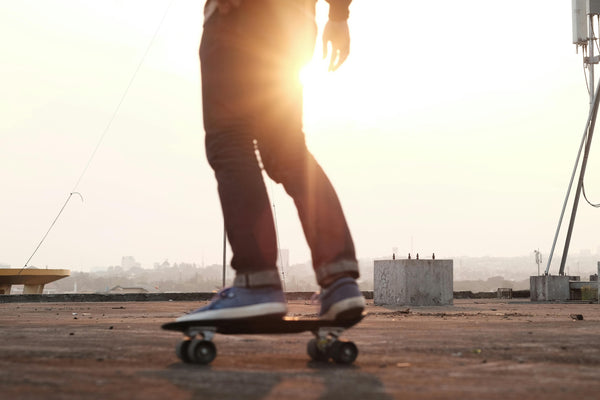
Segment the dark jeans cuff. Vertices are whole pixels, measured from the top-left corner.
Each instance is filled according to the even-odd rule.
[[[250,288],[265,287],[281,287],[281,282],[279,276],[278,270],[263,270],[265,271],[260,271],[248,273],[236,273],[236,277],[234,279],[233,286],[240,287]]]
[[[347,276],[355,278],[355,279],[359,277],[359,271],[358,264],[356,260],[347,260],[341,260],[331,263],[322,265],[316,269],[316,273],[317,281],[320,286],[326,286],[325,283],[330,283],[328,278],[336,276]]]

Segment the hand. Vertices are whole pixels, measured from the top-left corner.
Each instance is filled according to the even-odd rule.
[[[325,26],[322,39],[323,43],[323,60],[329,55],[329,43],[331,43],[331,48],[330,61],[328,71],[336,71],[345,61],[349,55],[350,47],[350,36],[347,21],[335,21],[329,20]]]

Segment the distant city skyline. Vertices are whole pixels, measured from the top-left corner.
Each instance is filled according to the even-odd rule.
[[[501,276],[507,279],[518,280],[526,279],[530,276],[537,275],[537,267],[535,255],[532,251],[532,254],[501,257],[493,257],[489,256],[475,257],[466,256],[448,257],[454,261],[454,281],[481,280]],[[175,267],[212,268],[216,267],[222,272],[222,262],[211,263],[176,260],[159,260],[146,264],[139,263],[134,256],[122,256],[120,262],[97,266],[87,269],[73,268],[72,272],[84,272],[101,273],[118,270],[125,272],[136,270],[149,271]],[[600,260],[600,248],[594,253],[589,249],[585,249],[577,253],[572,253],[567,262],[565,273],[569,275],[579,275],[585,280],[590,275],[597,274]],[[359,259],[362,273],[362,280],[372,280],[373,261],[379,259],[393,259],[391,254],[376,257]],[[285,264],[283,270],[287,275],[301,270],[308,275],[312,276],[312,262],[308,259],[301,262]],[[539,274],[544,274],[546,266],[546,256],[542,254],[542,262],[539,269]],[[233,278],[234,272],[228,263],[226,269],[227,280]],[[552,275],[558,274],[558,264],[548,272]],[[430,254],[420,254],[420,259],[432,259]],[[396,254],[396,259],[406,259],[407,255]],[[11,266],[0,264],[0,268],[6,268]],[[282,254],[289,253],[286,249],[282,249]],[[416,258],[417,253],[413,253],[411,257]],[[33,266],[30,268],[45,268],[38,266]],[[560,258],[560,253],[554,256]]]
[[[203,265],[179,262],[156,262],[150,267],[140,266],[132,256],[123,257],[121,265],[99,268],[89,272],[79,271],[71,271],[71,276],[48,286],[46,290],[53,293],[90,292],[122,293],[135,291],[158,292],[169,292],[212,291],[222,287],[222,264]],[[531,258],[527,256],[495,258],[488,257],[470,258],[455,258],[453,264],[454,291],[495,292],[499,287],[510,288],[517,290],[528,290],[531,276],[536,275],[536,267]],[[310,262],[302,264],[295,264],[285,268],[285,275],[281,277],[287,291],[319,291]],[[597,257],[580,255],[573,257],[572,265],[568,264],[566,271],[567,275],[579,277],[581,281],[595,280],[592,276],[597,274]],[[374,260],[359,260],[362,274],[359,283],[362,290],[374,290]],[[230,284],[235,274],[231,268],[227,266],[226,277],[226,284]],[[14,293],[19,293],[19,287],[15,286]]]

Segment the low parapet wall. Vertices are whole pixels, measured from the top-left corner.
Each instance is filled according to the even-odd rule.
[[[0,295],[0,303],[17,303],[21,302],[25,303],[36,302],[44,303],[63,302],[116,302],[139,301],[202,301],[211,299],[215,293],[206,293],[196,292],[194,293],[138,293],[116,294],[100,294],[88,293],[66,294],[19,295]]]
[[[74,302],[107,302],[162,301],[206,301],[211,299],[215,293],[205,292],[191,292],[189,293],[139,293],[117,294],[100,294],[88,293],[66,294],[19,295],[0,295],[0,303],[37,303]],[[469,291],[454,292],[454,299],[488,299],[497,298],[497,292],[480,292],[474,293]],[[298,300],[311,300],[315,294],[314,292],[286,292],[286,298],[291,301]],[[513,298],[529,298],[529,290],[512,291]],[[373,300],[373,291],[362,291],[363,294],[367,300]]]
[[[483,292],[461,291],[454,291],[453,294],[454,299],[494,299],[498,298],[498,292]],[[521,299],[530,297],[530,290],[512,290],[511,295],[512,293],[512,298],[519,298]]]

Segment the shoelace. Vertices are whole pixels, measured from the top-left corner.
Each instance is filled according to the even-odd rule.
[[[233,297],[234,293],[230,296],[230,293],[232,289],[232,287],[228,287],[226,288],[221,289],[212,297],[211,301],[218,300],[216,299],[222,298]]]

